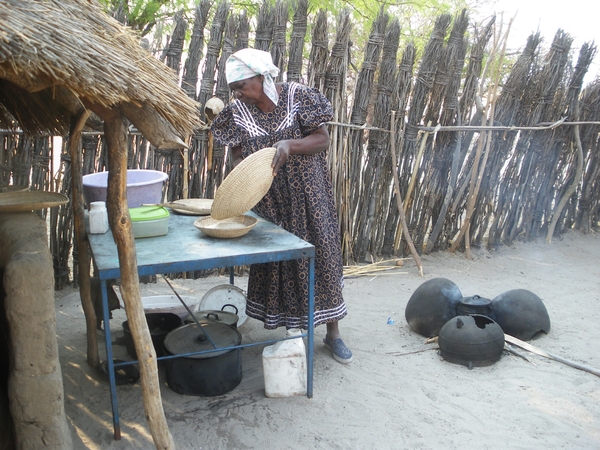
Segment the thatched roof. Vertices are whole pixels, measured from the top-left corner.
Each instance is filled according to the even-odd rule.
[[[139,109],[138,113],[158,115],[174,128],[180,136],[187,135],[198,123],[198,103],[192,100],[178,87],[177,78],[173,71],[155,58],[139,45],[139,36],[103,12],[96,0],[0,0],[1,17],[0,24],[0,125],[7,126],[10,119],[17,119],[20,126],[31,132],[52,132],[68,130],[70,115],[81,103],[98,105],[102,107],[125,106],[125,115],[137,126],[127,110]]]

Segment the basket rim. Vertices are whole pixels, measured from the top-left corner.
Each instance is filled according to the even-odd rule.
[[[248,215],[240,215],[238,216],[220,220],[215,219],[211,216],[200,217],[194,221],[194,226],[207,235],[212,237],[229,238],[239,237],[248,233],[251,229],[255,227],[258,222],[258,218]],[[214,225],[238,222],[243,221],[243,227],[232,229],[223,228],[207,227],[207,223]]]
[[[63,205],[69,203],[69,197],[61,193],[46,191],[38,191],[24,190],[22,191],[12,191],[0,193],[0,212],[25,212]]]

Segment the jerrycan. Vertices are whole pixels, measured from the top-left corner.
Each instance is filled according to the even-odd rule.
[[[302,338],[297,338],[278,342],[275,344],[264,348],[262,356],[265,388],[265,393],[267,397],[276,398],[305,395],[307,390],[307,384],[306,377],[307,373],[306,362],[306,349]],[[300,329],[289,329],[286,334],[286,337],[298,336],[302,334]]]

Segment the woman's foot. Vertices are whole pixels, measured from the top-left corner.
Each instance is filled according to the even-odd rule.
[[[327,335],[323,341],[325,346],[325,347],[331,351],[334,359],[339,362],[343,364],[347,364],[352,362],[353,358],[352,353],[348,348],[340,337],[330,339]]]

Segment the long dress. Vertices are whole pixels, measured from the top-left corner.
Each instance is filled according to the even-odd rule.
[[[278,225],[315,246],[315,325],[336,321],[348,314],[342,294],[343,273],[338,222],[325,151],[312,155],[292,155],[278,173],[268,193],[253,209],[256,214]],[[237,100],[226,106],[213,122],[211,128],[214,137],[220,144],[230,146],[241,146],[243,158],[280,140],[299,139],[310,134],[332,118],[333,112],[330,102],[317,90],[295,83],[284,83],[275,110],[265,113],[253,105],[247,105]],[[273,329],[283,326],[287,328],[307,328],[307,305],[309,265],[306,259],[253,265],[250,269],[246,310],[248,316],[263,321],[265,329]]]

